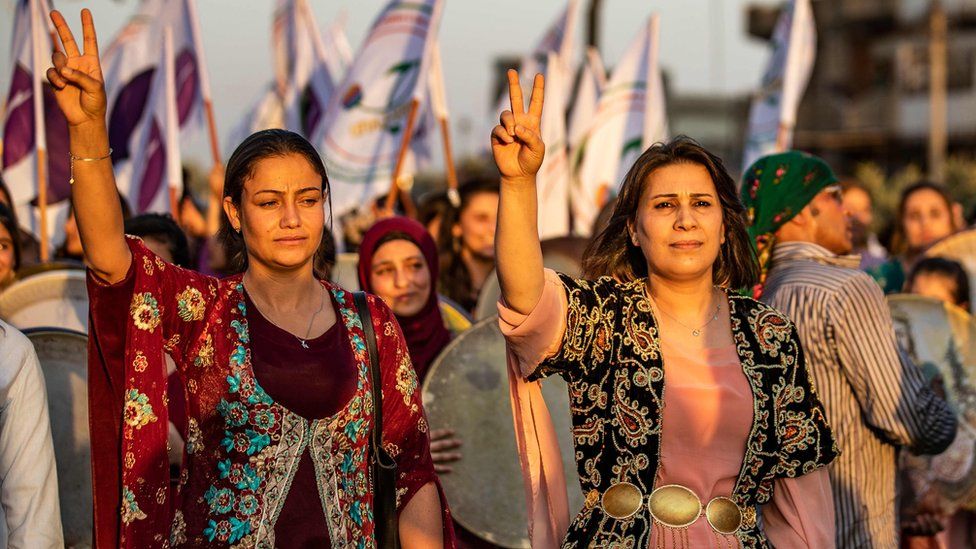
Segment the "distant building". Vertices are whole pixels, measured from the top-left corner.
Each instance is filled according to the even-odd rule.
[[[800,107],[794,146],[825,156],[842,170],[852,168],[857,161],[871,159],[888,168],[902,166],[909,162],[925,165],[929,123],[929,0],[812,0],[817,25],[818,49],[814,71]],[[947,124],[950,153],[976,151],[976,0],[942,0],[948,19],[947,64]],[[748,33],[754,36],[769,39],[779,9],[751,5],[748,9]]]

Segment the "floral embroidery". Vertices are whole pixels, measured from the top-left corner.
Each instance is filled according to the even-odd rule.
[[[145,371],[148,365],[148,361],[145,355],[141,352],[137,352],[136,356],[133,361],[133,367],[135,371],[140,373]]]
[[[132,469],[135,464],[135,456],[133,452],[126,452],[124,460],[124,466],[128,469]]]
[[[157,420],[150,403],[148,396],[140,392],[136,389],[130,389],[127,393],[123,413],[123,418],[126,424],[137,429],[142,427]]]
[[[185,290],[176,296],[178,316],[186,322],[203,320],[206,306],[202,293],[198,289],[188,286]]]
[[[148,292],[134,294],[132,300],[130,307],[130,313],[137,328],[148,331],[152,333],[160,323],[160,313],[157,300]]]
[[[193,359],[193,365],[202,368],[208,368],[213,365],[213,355],[214,351],[213,346],[213,337],[208,333],[206,338],[205,337],[199,351],[197,351],[197,355]]]
[[[186,523],[183,514],[181,510],[175,510],[170,537],[170,546],[184,544],[187,542],[186,531]]]
[[[123,486],[122,493],[121,516],[123,524],[129,524],[137,520],[141,520],[146,518],[145,513],[141,511],[137,502],[136,503],[135,495],[127,486]]]
[[[396,374],[396,388],[403,396],[403,400],[404,404],[409,406],[412,401],[412,397],[418,386],[418,382],[416,374],[410,362],[408,355],[404,354],[401,358]]]
[[[154,272],[153,264],[149,257],[144,255],[142,259],[143,259],[143,268],[145,272],[148,276],[152,276]]]
[[[187,422],[187,433],[185,447],[187,454],[193,454],[203,450],[202,435],[198,422],[195,418],[189,418]]]

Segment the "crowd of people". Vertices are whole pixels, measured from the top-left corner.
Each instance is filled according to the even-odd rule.
[[[540,130],[545,81],[538,75],[527,103],[515,72],[509,74],[510,103],[490,137],[496,171],[467,180],[454,192],[427,195],[408,216],[377,204],[359,217],[357,231],[333,226],[326,167],[308,140],[285,130],[253,133],[210,175],[205,209],[185,192],[173,214],[132,214],[116,187],[105,121],[105,96],[92,16],[85,10],[80,46],[60,13],[51,14],[64,47],[47,76],[69,125],[73,183],[71,205],[53,263],[41,264],[38,241],[19,224],[9,190],[0,182],[0,293],[40,270],[82,268],[88,271],[88,387],[92,472],[93,542],[100,547],[226,546],[231,547],[495,547],[454,520],[441,480],[464,458],[464,437],[449,426],[428,424],[419,390],[444,348],[471,327],[480,295],[495,276],[501,289],[497,319],[506,342],[518,454],[525,490],[528,530],[533,547],[976,547],[976,499],[949,508],[934,496],[917,502],[905,488],[903,454],[940,455],[956,441],[963,412],[900,346],[884,294],[914,293],[969,311],[972,275],[958,261],[925,253],[932,245],[972,226],[959,203],[939,182],[921,181],[904,189],[887,239],[875,234],[871,193],[853,178],[838,178],[825,160],[793,150],[761,157],[736,182],[720,158],[684,136],[648,147],[631,167],[586,245],[578,274],[546,270],[537,222],[536,177],[546,153]],[[0,491],[7,544],[12,547],[63,547],[56,464],[41,366],[27,337],[0,318]],[[568,382],[575,454],[564,461],[538,381],[556,373]],[[357,253],[355,289],[332,283],[338,248]],[[574,459],[585,502],[582,509],[570,509],[563,470]],[[394,486],[378,478],[373,433],[396,466]],[[976,446],[964,453],[971,468]]]

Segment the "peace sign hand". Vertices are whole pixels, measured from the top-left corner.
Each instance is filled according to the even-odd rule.
[[[522,91],[517,70],[508,70],[511,110],[502,111],[499,124],[492,130],[491,138],[493,157],[503,179],[534,179],[542,164],[545,152],[545,145],[541,138],[540,125],[544,99],[544,78],[540,73],[535,76],[528,112],[524,110]]]
[[[91,122],[104,122],[107,102],[99,59],[97,40],[91,12],[84,8],[81,13],[84,51],[80,52],[70,29],[63,15],[58,11],[52,11],[50,17],[56,28],[65,52],[57,51],[52,56],[53,68],[48,69],[46,75],[54,90],[55,97],[70,126],[79,126]]]

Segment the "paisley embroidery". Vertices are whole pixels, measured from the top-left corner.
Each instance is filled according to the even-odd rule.
[[[121,516],[122,522],[125,524],[129,524],[137,520],[141,520],[146,518],[146,514],[140,510],[138,503],[136,501],[135,495],[127,486],[123,486],[122,491]]]

